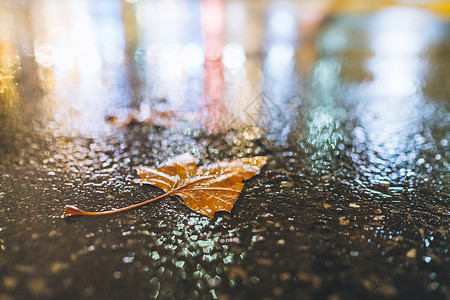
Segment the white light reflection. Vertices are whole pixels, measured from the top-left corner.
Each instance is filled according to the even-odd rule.
[[[391,8],[382,11],[374,17],[369,38],[374,55],[368,62],[367,69],[372,72],[374,80],[367,84],[363,84],[364,92],[368,96],[366,100],[361,102],[358,108],[360,121],[374,150],[384,159],[391,162],[401,163],[406,161],[410,163],[415,159],[416,152],[406,153],[404,150],[414,148],[409,145],[415,141],[410,137],[420,134],[427,109],[422,93],[423,82],[428,63],[422,55],[436,38],[436,21],[431,15],[425,12],[408,8]]]
[[[432,22],[433,20],[427,13],[409,8],[393,8],[382,11],[374,18],[371,35],[370,43],[375,55],[368,63],[368,68],[372,73],[374,77],[374,81],[372,87],[375,92],[394,97],[404,97],[416,94],[421,87],[421,80],[426,70],[426,65],[419,56],[426,48],[434,38]]]
[[[93,45],[85,45],[82,47],[78,47],[76,54],[78,61],[78,66],[81,72],[88,74],[94,74],[100,71],[102,64],[102,59],[99,54],[95,46]]]
[[[136,51],[136,59],[140,60],[141,53],[145,53],[145,58],[147,65],[145,69],[144,83],[145,87],[141,92],[146,100],[150,102],[156,99],[166,99],[165,103],[158,103],[166,109],[178,109],[186,107],[186,102],[192,102],[193,95],[185,95],[189,86],[196,86],[202,73],[205,53],[201,47],[200,8],[200,3],[193,1],[168,0],[166,1],[138,1],[135,6],[137,24],[140,42],[144,47]]]
[[[55,45],[52,56],[53,64],[55,68],[61,71],[68,71],[72,70],[76,62],[76,59],[75,54],[72,48],[66,45]]]
[[[375,16],[372,24],[371,41],[371,47],[376,54],[392,56],[414,56],[422,53],[436,36],[434,30],[433,24],[435,21],[431,15],[423,11],[411,8],[399,7],[384,10]]]
[[[166,82],[169,81],[178,81],[182,78],[183,72],[183,68],[182,49],[179,44],[171,44],[164,47],[162,54],[160,58],[159,69],[159,73],[162,80]]]
[[[248,14],[248,3],[240,1],[227,1],[225,12],[226,25],[225,30],[226,34],[225,39],[227,41],[222,51],[222,57],[224,84],[223,98],[229,114],[226,118],[225,127],[233,127],[240,126],[244,124],[250,128],[257,125],[259,118],[253,118],[254,112],[258,112],[261,105],[262,104],[255,100],[255,88],[258,88],[260,77],[258,77],[260,70],[259,59],[255,59],[257,55],[252,58],[247,57],[249,49],[255,54],[260,51],[261,43],[260,34],[263,30],[260,23],[262,20],[252,19]],[[243,133],[244,139],[249,139],[249,136]],[[257,134],[254,129],[249,132]]]
[[[272,46],[267,54],[264,67],[264,73],[271,78],[278,79],[282,79],[290,76],[292,72],[294,65],[294,59],[295,50],[292,44],[285,43],[280,43]]]
[[[276,6],[271,12],[269,16],[268,25],[268,33],[269,39],[281,40],[286,41],[292,41],[296,39],[296,20],[292,10],[288,7],[280,7]]]
[[[245,50],[244,50],[243,46],[239,43],[230,43],[224,47],[222,58],[222,61],[225,67],[232,68],[236,69],[241,67],[245,64],[246,60]]]
[[[123,58],[124,42],[121,18],[120,3],[112,4],[106,1],[98,1],[94,6],[89,0],[66,1],[40,0],[38,6],[31,6],[31,16],[41,16],[30,19],[33,30],[35,48],[34,53],[35,59],[40,68],[53,68],[53,72],[42,72],[38,73],[47,93],[44,97],[43,102],[51,116],[47,129],[58,134],[62,133],[66,135],[80,134],[85,135],[101,135],[108,129],[105,125],[104,116],[116,105],[117,97],[105,97],[105,87],[115,86],[114,78],[124,78],[119,75],[118,68],[107,73],[103,71],[103,66],[107,67],[111,64],[119,65]]]
[[[268,14],[266,44],[267,53],[265,58],[263,70],[264,74],[264,86],[263,93],[266,98],[265,103],[271,103],[271,105],[267,108],[268,112],[262,121],[268,130],[278,142],[283,142],[287,137],[289,130],[289,124],[296,107],[296,101],[294,96],[296,92],[297,80],[297,76],[294,71],[296,46],[298,33],[297,28],[297,22],[295,14],[295,10],[291,3],[277,2],[270,6]]]
[[[98,47],[102,58],[106,64],[117,65],[121,63],[124,59],[125,41],[122,22],[121,24],[121,8],[118,2],[102,1],[97,1],[94,11],[95,21],[95,25],[97,33],[96,36],[98,40]]]
[[[408,57],[406,56],[398,57],[387,56],[377,56],[371,59],[368,63],[369,70],[371,70],[375,80],[372,84],[373,91],[381,95],[384,95],[390,97],[404,97],[413,95],[419,92],[422,76],[419,74],[424,74],[426,66],[423,61],[423,60],[416,56]]]
[[[186,33],[186,29],[189,29],[189,23],[187,11],[189,11],[188,1],[172,0],[167,0],[165,1],[140,1],[135,3],[136,9],[136,16],[138,24],[142,31],[141,33],[143,38],[142,42],[145,44],[157,44],[155,43],[168,44],[178,42],[182,43],[187,38]]]
[[[239,1],[228,1],[226,7],[225,18],[227,35],[230,40],[244,42],[244,38],[245,32],[249,29],[246,27],[247,17],[247,11],[244,3]]]
[[[157,65],[159,61],[162,54],[162,48],[163,46],[159,44],[153,44],[155,45],[150,45],[147,47],[146,56],[146,60],[149,65]]]
[[[146,60],[149,67],[147,78],[149,86],[148,95],[149,99],[162,98],[169,100],[170,105],[178,106],[182,104],[185,99],[183,96],[186,88],[186,74],[195,75],[199,62],[202,53],[199,54],[195,47],[183,47],[178,43],[172,43],[166,44],[158,43],[153,45],[149,45],[146,54]],[[188,61],[187,55],[191,55],[193,52],[196,56],[192,61]]]
[[[52,59],[53,47],[52,45],[48,43],[38,44],[36,42],[34,52],[35,60],[39,65],[45,68],[51,68],[53,65]]]
[[[297,35],[296,20],[292,8],[288,6],[280,4],[274,4],[269,12],[267,34],[267,48],[268,50],[264,66],[264,73],[266,76],[275,80],[281,80],[292,76],[292,72],[294,64],[295,46],[297,39]]]
[[[186,73],[191,74],[195,74],[201,72],[203,68],[204,60],[204,55],[203,50],[200,46],[195,43],[190,43],[185,46],[184,46],[182,55],[183,57],[183,65],[186,72]]]
[[[102,59],[98,51],[98,39],[94,30],[96,28],[94,19],[90,12],[89,1],[80,1],[76,2],[69,2],[69,6],[72,11],[73,18],[77,21],[72,23],[69,33],[71,43],[74,47],[75,54],[77,58],[77,66],[82,73],[91,75],[100,72],[102,65]]]

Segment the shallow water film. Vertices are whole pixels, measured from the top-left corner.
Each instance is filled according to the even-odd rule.
[[[450,222],[449,189],[450,149],[450,5],[444,1],[385,1],[381,4],[352,1],[253,1],[185,0],[69,1],[40,0],[34,1],[0,1],[0,300],[49,299],[450,299]],[[212,219],[190,210],[175,195],[126,212],[104,216],[61,217],[66,204],[88,211],[112,210],[154,198],[165,192],[153,186],[135,184],[137,166],[156,166],[184,152],[193,155],[201,165],[247,157],[264,156],[269,159],[260,174],[247,181],[231,213],[217,212]]]

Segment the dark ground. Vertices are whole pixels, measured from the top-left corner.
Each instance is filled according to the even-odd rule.
[[[288,79],[298,88],[285,87],[286,79],[265,79],[260,97],[254,98],[260,108],[251,127],[236,122],[224,130],[213,132],[190,117],[171,117],[166,124],[132,124],[125,126],[112,125],[104,121],[106,116],[136,106],[135,79],[125,74],[126,81],[104,83],[99,90],[78,78],[57,91],[49,77],[52,70],[43,69],[30,57],[19,52],[19,61],[7,64],[4,46],[0,103],[0,300],[23,299],[388,299],[450,299],[449,182],[450,27],[448,22],[414,11],[426,24],[400,34],[423,43],[422,48],[402,42],[398,48],[376,49],[382,42],[370,24],[377,16],[337,16],[329,19],[316,36],[317,57],[304,76],[290,74]],[[174,196],[132,211],[103,217],[60,218],[65,204],[73,204],[88,210],[104,210],[136,203],[163,193],[156,188],[134,184],[129,181],[137,177],[132,168],[139,165],[155,165],[175,155],[190,151],[203,162],[265,154],[270,160],[260,175],[248,181],[231,214],[220,212],[212,220],[191,211]],[[72,100],[84,103],[73,112],[64,108],[73,104]],[[84,105],[95,98],[105,102],[104,106]],[[168,103],[151,99],[152,107],[162,107]],[[375,36],[375,46],[370,48],[369,36]],[[335,42],[336,36],[348,42]],[[8,65],[12,75],[6,77]]]

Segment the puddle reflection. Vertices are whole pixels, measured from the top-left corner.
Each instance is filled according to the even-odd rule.
[[[416,177],[417,161],[424,162],[423,150],[436,148],[436,141],[431,138],[433,127],[445,126],[445,117],[432,120],[440,106],[424,94],[424,89],[429,83],[428,74],[434,67],[430,60],[432,51],[446,40],[446,34],[441,21],[430,13],[412,8],[397,7],[381,10],[375,14],[362,18],[336,18],[331,20],[324,29],[319,40],[319,57],[311,74],[303,100],[304,113],[299,126],[309,130],[299,140],[302,146],[310,146],[311,155],[318,158],[325,163],[330,161],[347,147],[347,154],[363,173],[376,180],[396,181],[400,178]],[[349,132],[352,138],[346,137]]]
[[[314,3],[278,2],[256,5],[246,1],[107,1],[72,1],[60,2],[41,0],[28,5],[15,3],[2,4],[2,105],[7,108],[18,97],[15,85],[21,73],[23,94],[20,101],[39,103],[40,111],[35,117],[45,120],[48,131],[64,135],[82,135],[103,134],[114,129],[104,121],[108,115],[125,116],[131,112],[143,120],[161,112],[174,112],[178,116],[183,115],[183,122],[173,119],[173,126],[199,128],[210,133],[219,133],[231,128],[257,128],[257,135],[283,143],[293,136],[325,152],[336,148],[343,135],[335,130],[355,119],[372,150],[390,161],[392,154],[402,155],[423,128],[423,122],[433,111],[422,91],[435,62],[429,56],[429,49],[447,37],[440,20],[433,14],[412,8],[389,8],[363,18],[330,19],[323,29],[320,23],[332,9],[323,2]],[[338,95],[346,88],[354,95],[345,99]]]
[[[74,1],[60,2],[41,0],[31,5],[3,4],[5,15],[12,16],[18,11],[20,16],[14,20],[10,18],[2,18],[2,28],[14,28],[16,33],[10,39],[9,44],[20,53],[22,68],[26,67],[26,61],[32,59],[37,65],[31,64],[25,71],[30,78],[36,73],[33,85],[43,88],[44,94],[41,104],[52,129],[58,132],[71,135],[100,133],[105,131],[104,117],[111,114],[123,115],[123,109],[132,108],[139,111],[142,107],[160,111],[194,112],[191,126],[203,128],[212,133],[221,132],[242,123],[251,126],[261,126],[258,110],[261,105],[255,102],[255,97],[263,92],[277,105],[286,106],[285,100],[293,97],[296,92],[295,57],[297,34],[297,23],[292,4],[288,6],[251,7],[251,3],[236,1],[151,1],[111,2],[101,1],[94,4],[88,1]],[[267,51],[261,50],[265,39]],[[251,111],[244,111],[251,106]]]
[[[435,17],[425,12],[410,8],[394,8],[384,10],[374,16],[370,25],[369,36],[370,46],[374,56],[367,61],[367,68],[373,77],[373,81],[363,84],[361,94],[366,95],[357,106],[357,114],[370,150],[378,154],[369,158],[373,164],[385,167],[394,165],[406,167],[405,173],[412,172],[410,168],[414,166],[420,151],[427,139],[427,123],[435,108],[433,104],[425,99],[422,91],[425,84],[425,78],[430,61],[425,52],[439,39],[440,27]]]

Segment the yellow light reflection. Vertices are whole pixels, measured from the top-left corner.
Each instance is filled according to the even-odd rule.
[[[15,80],[16,71],[20,69],[20,61],[15,44],[14,34],[15,30],[10,6],[0,2],[0,117],[7,116],[10,110],[18,100],[19,94],[18,96],[17,84]],[[1,124],[6,126],[9,124]]]

